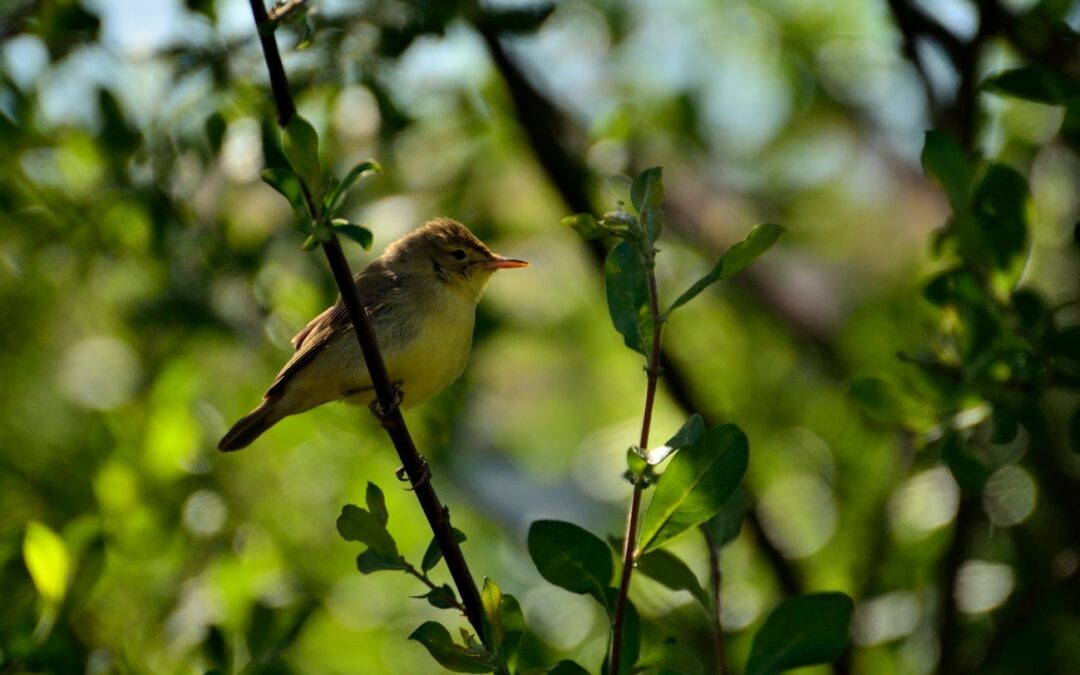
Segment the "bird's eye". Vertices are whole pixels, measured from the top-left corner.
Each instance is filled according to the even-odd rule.
[[[465,260],[467,255],[463,249],[456,249],[451,252],[451,254],[456,260],[461,261]]]

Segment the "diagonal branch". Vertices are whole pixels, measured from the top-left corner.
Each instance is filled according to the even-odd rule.
[[[331,234],[323,249],[355,332],[376,394],[379,411],[376,416],[390,437],[427,519],[460,595],[468,620],[482,640],[482,607],[479,593],[451,527],[448,508],[442,505],[433,488],[429,467],[417,450],[399,407],[400,397],[387,372],[369,315],[360,298],[349,266],[336,235]],[[261,0],[249,0],[268,69],[279,124],[284,128],[296,112],[279,52],[273,34],[273,25]]]

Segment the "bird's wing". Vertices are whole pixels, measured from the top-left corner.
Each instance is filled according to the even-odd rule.
[[[283,391],[292,376],[315,358],[325,347],[346,335],[353,334],[353,327],[340,295],[334,304],[316,317],[291,340],[296,352],[280,371],[265,395],[272,396]],[[400,279],[377,260],[354,277],[361,298],[376,324],[386,308],[400,288]]]

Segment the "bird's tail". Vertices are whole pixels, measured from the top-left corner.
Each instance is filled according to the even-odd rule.
[[[277,400],[267,398],[256,408],[238,421],[234,425],[219,442],[218,449],[224,451],[235,451],[246,447],[267,430],[285,416],[278,411]]]

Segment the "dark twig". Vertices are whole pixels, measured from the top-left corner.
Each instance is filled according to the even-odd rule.
[[[451,527],[448,509],[441,504],[434,490],[427,465],[417,450],[402,415],[396,390],[387,372],[369,315],[360,298],[347,261],[336,236],[332,234],[323,249],[355,332],[381,409],[378,419],[390,437],[427,519],[460,595],[466,616],[482,640],[482,607],[479,593]],[[280,126],[285,127],[296,111],[278,49],[273,34],[272,23],[261,0],[249,0],[267,64]]]

